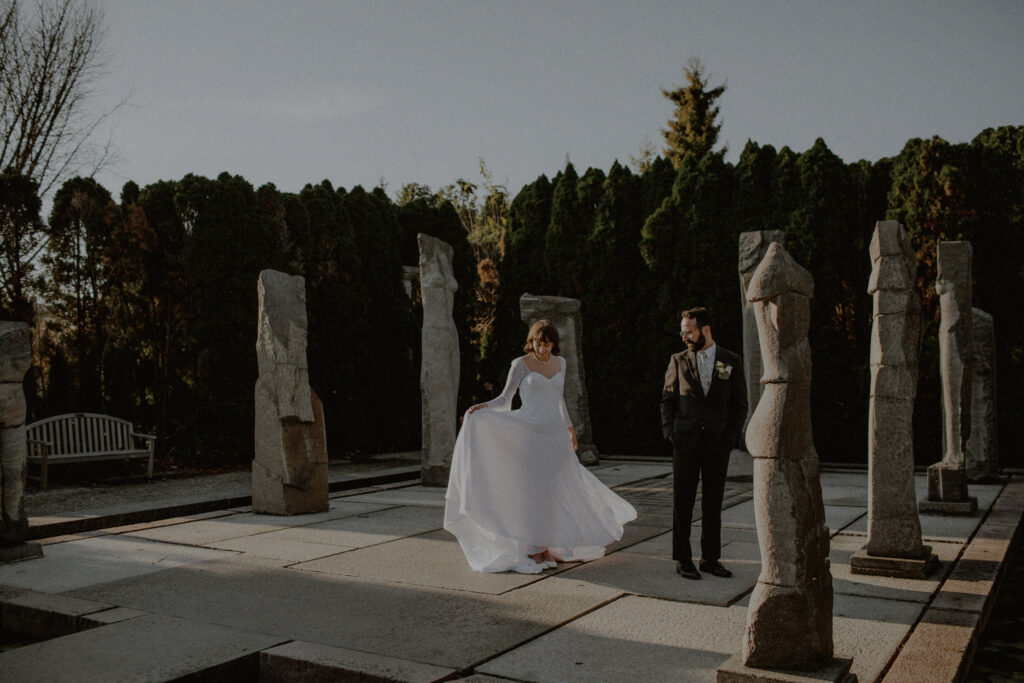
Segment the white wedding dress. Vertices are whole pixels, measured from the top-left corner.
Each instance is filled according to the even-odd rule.
[[[454,448],[447,494],[444,525],[458,540],[472,569],[483,572],[541,573],[548,565],[536,562],[527,556],[548,549],[559,561],[592,560],[603,556],[605,546],[621,538],[624,524],[636,518],[636,510],[597,479],[577,459],[566,427],[571,426],[562,396],[567,362],[559,356],[560,370],[550,378],[527,368],[522,356],[513,361],[505,388],[500,396],[472,414],[467,413]],[[512,411],[509,406],[518,387],[523,408]]]

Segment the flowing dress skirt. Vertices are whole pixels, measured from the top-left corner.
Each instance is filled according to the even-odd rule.
[[[481,409],[465,417],[454,450],[446,501],[445,528],[456,536],[471,567],[476,571],[538,573],[545,568],[527,556],[547,548],[560,561],[591,560],[604,556],[605,546],[621,538],[624,524],[636,518],[636,511],[577,461],[566,427],[553,412],[538,414],[533,411]]]

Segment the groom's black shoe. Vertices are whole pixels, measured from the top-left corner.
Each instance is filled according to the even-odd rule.
[[[676,572],[685,578],[693,580],[699,580],[702,578],[700,573],[697,570],[692,561],[676,561]]]
[[[708,573],[718,577],[727,578],[731,577],[733,575],[731,571],[727,569],[718,561],[708,562],[701,560],[700,563],[700,571]]]

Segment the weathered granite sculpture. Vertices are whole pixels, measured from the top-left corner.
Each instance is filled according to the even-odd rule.
[[[994,321],[991,315],[975,307],[972,312],[973,320],[973,378],[971,404],[971,430],[967,445],[967,472],[970,482],[998,482],[999,464],[998,459],[996,380],[996,354]]]
[[[452,270],[453,247],[441,240],[421,233],[417,237],[419,248],[420,287],[423,309],[421,381],[422,407],[422,449],[421,482],[427,486],[447,486],[452,455],[456,439],[457,401],[460,370],[458,333],[452,316],[455,294],[458,286]]]
[[[40,544],[27,542],[28,520],[24,513],[24,492],[27,474],[27,448],[25,432],[26,404],[22,382],[32,360],[30,333],[26,323],[2,321],[0,325],[0,562],[8,562],[42,556]]]
[[[258,335],[256,347],[259,373],[255,388],[255,454],[252,477],[253,488],[252,503],[254,512],[286,515],[310,513],[328,510],[327,456],[325,427],[321,401],[309,385],[307,354],[307,316],[305,302],[304,278],[264,269],[258,279],[259,314]]]
[[[564,386],[564,398],[578,442],[577,456],[583,464],[590,465],[599,463],[599,452],[593,442],[582,352],[581,305],[580,300],[553,296],[537,296],[527,293],[520,296],[520,307],[521,319],[529,325],[541,319],[551,320],[559,332],[561,355],[567,360],[567,373]]]
[[[763,259],[769,245],[774,242],[784,245],[784,232],[777,230],[753,231],[740,233],[738,243],[738,269],[740,284],[743,336],[743,348],[742,353],[747,384],[748,412],[744,425],[744,433],[757,404],[762,392],[760,381],[762,374],[762,363],[753,305],[746,299],[746,292],[754,272]],[[728,477],[735,480],[741,479],[749,482],[752,477],[752,463],[749,453],[738,447],[730,455]]]
[[[977,500],[968,495],[966,464],[971,425],[972,362],[973,323],[972,314],[972,245],[965,241],[947,241],[938,243],[936,292],[939,296],[940,312],[939,345],[943,424],[943,459],[929,467],[927,473],[928,492],[927,500],[921,502],[920,510],[947,514],[972,514],[977,508]]]
[[[845,680],[851,661],[833,659],[832,614],[833,593],[828,556],[830,535],[825,524],[817,455],[812,440],[810,412],[811,356],[807,335],[810,321],[810,302],[814,285],[811,274],[796,263],[781,245],[773,242],[752,277],[747,292],[748,301],[754,303],[763,365],[763,393],[746,430],[746,445],[754,460],[754,507],[763,568],[750,598],[742,650],[718,670],[718,681],[792,679],[782,672],[815,672],[814,680]]]
[[[868,461],[869,465],[868,540],[866,546],[850,557],[852,573],[923,579],[938,563],[929,546],[923,546],[914,481],[913,430],[912,420],[918,373],[918,356],[921,332],[921,303],[915,288],[916,259],[904,226],[895,221],[879,221],[868,249],[873,265],[867,291],[874,297],[870,364],[872,377],[869,405]]]

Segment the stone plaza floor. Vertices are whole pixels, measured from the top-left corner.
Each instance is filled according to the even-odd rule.
[[[3,628],[47,639],[0,652],[2,681],[163,681],[192,676],[191,680],[330,680],[345,674],[363,680],[665,681],[715,681],[716,669],[740,649],[749,595],[761,570],[750,482],[728,482],[723,517],[723,562],[735,576],[688,581],[675,574],[671,556],[671,467],[663,463],[605,459],[593,472],[637,508],[639,516],[604,558],[586,563],[564,563],[539,575],[481,574],[470,571],[454,538],[442,529],[444,491],[402,481],[332,494],[327,513],[286,517],[254,514],[245,506],[42,539],[44,557],[0,566],[0,610]],[[834,586],[835,656],[851,658],[859,681],[946,681],[962,676],[1018,537],[1024,498],[1024,479],[1015,476],[1006,483],[970,486],[980,510],[970,517],[921,516],[923,535],[941,564],[926,581],[851,575],[848,558],[866,542],[867,473],[825,470],[821,476],[827,524],[832,533],[831,564]],[[924,476],[917,477],[918,494],[924,496]],[[698,549],[699,518],[691,536]]]

